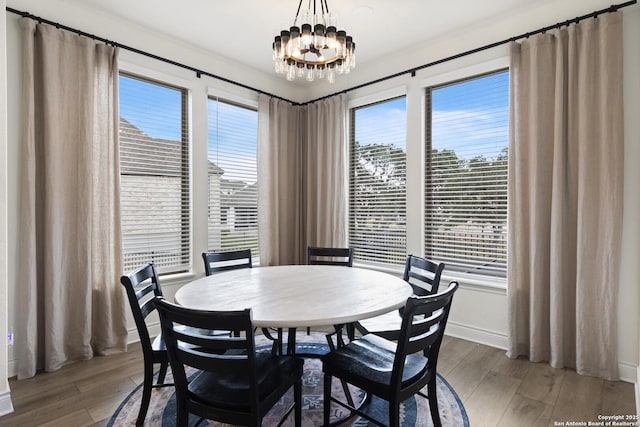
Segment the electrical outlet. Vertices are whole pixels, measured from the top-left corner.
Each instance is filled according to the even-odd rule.
[[[10,328],[7,334],[7,344],[8,346],[12,346],[13,345],[14,337],[13,330],[11,329]]]

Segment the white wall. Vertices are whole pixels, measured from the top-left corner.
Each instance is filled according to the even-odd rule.
[[[269,92],[294,100],[308,100],[344,89],[366,81],[413,67],[609,6],[610,0],[550,0],[535,2],[515,15],[500,17],[489,22],[481,22],[465,31],[421,45],[380,62],[358,65],[356,72],[340,77],[333,87],[314,85],[308,91],[288,85],[280,79],[257,73],[253,70],[236,66],[203,51],[193,49],[166,36],[146,31],[125,21],[117,20],[108,16],[92,14],[90,10],[72,10],[62,7],[64,1],[10,0],[10,6],[140,48],[254,86],[269,88]],[[639,321],[640,295],[638,289],[640,241],[640,169],[634,165],[640,156],[640,91],[638,80],[640,65],[640,52],[634,45],[640,38],[640,6],[624,8],[625,100],[625,195],[623,255],[621,273],[618,318],[618,357],[623,379],[636,381],[639,349]],[[504,63],[508,52],[504,46],[419,71],[413,79],[408,75],[348,93],[351,100],[366,97],[384,90],[401,90],[407,94],[408,158],[408,252],[422,254],[422,160],[424,156],[422,123],[423,87],[430,82],[448,78],[461,72]],[[504,348],[507,342],[506,291],[503,284],[462,282],[450,317],[448,333]],[[19,132],[13,124],[19,123],[19,40],[15,15],[9,14],[7,20],[9,133],[8,140],[8,269],[9,283],[15,283],[15,251],[18,239],[17,233],[19,182]],[[130,67],[157,72],[160,80],[168,79],[191,90],[192,103],[191,122],[194,159],[206,159],[206,95],[210,87],[245,100],[255,99],[255,94],[208,78],[199,79],[186,71],[123,51],[120,61]],[[202,274],[198,252],[206,247],[206,216],[199,212],[206,212],[206,166],[196,161],[193,169],[194,219],[194,274]],[[165,292],[170,298],[180,285],[194,275],[184,275],[162,283]],[[13,301],[14,291],[9,285],[9,327],[14,325]],[[13,373],[15,359],[9,348],[9,375]]]
[[[17,227],[19,199],[19,172],[16,167],[19,161],[19,145],[17,137],[18,128],[14,126],[7,126],[6,154],[7,153],[6,181],[8,185],[8,189],[5,202],[2,206],[6,209],[7,221],[9,225],[7,229],[7,249],[6,258],[8,266],[7,271],[7,302],[6,311],[8,318],[8,327],[13,328],[15,324],[14,317],[15,297],[15,278],[17,263]],[[21,82],[15,78],[20,72],[19,65],[18,47],[15,40],[17,29],[13,29],[15,21],[9,12],[6,16],[6,36],[7,43],[5,56],[7,67],[6,71],[7,83],[6,99],[7,103],[6,117],[8,124],[18,119],[17,110],[20,104],[16,102],[19,96],[18,91]],[[9,347],[7,367],[9,377],[15,376],[16,372],[14,367],[15,363],[13,347]],[[1,346],[6,341],[0,338]]]
[[[7,207],[7,134],[6,69],[6,32],[3,25],[0,29],[0,329],[1,333],[0,338],[0,416],[13,411],[10,395],[10,391],[7,379],[8,375],[8,360],[6,335],[8,318],[7,313]],[[0,22],[5,22],[6,2],[1,0]]]

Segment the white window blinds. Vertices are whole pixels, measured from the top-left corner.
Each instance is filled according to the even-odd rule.
[[[188,270],[190,265],[189,158],[187,115],[187,94],[186,90],[128,75],[121,74],[119,79],[120,117],[121,216],[123,240],[124,270],[129,271],[149,262],[154,262],[160,272],[178,272]]]
[[[427,123],[425,175],[426,179],[425,192],[425,257],[446,263],[446,271],[502,277],[506,276],[507,226],[507,170],[509,77],[507,70],[427,89],[426,98]]]
[[[354,250],[354,257],[359,262],[382,265],[403,265],[406,258],[406,105],[405,96],[378,103],[351,109],[350,144],[350,187],[349,244]]]
[[[215,98],[210,98],[208,102],[208,181],[209,191],[208,214],[208,251],[221,251],[251,248],[253,261],[259,261],[257,202],[258,192],[257,167],[257,128],[258,114],[256,109],[251,108]]]

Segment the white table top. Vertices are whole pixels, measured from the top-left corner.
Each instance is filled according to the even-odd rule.
[[[240,310],[251,307],[254,325],[260,327],[300,328],[310,326],[323,326],[348,323],[385,313],[401,307],[412,294],[412,288],[403,280],[390,274],[372,270],[349,267],[306,265],[292,265],[238,269],[214,274],[191,282],[180,288],[175,295],[175,302],[187,307],[205,310]]]

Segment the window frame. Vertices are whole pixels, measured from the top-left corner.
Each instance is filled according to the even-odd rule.
[[[427,98],[427,89],[431,87],[443,86],[497,72],[509,70],[509,56],[499,56],[499,57],[464,67],[453,69],[449,71],[421,79],[419,85],[421,93],[422,117],[422,128],[421,149],[423,157],[421,172],[421,186],[422,192],[420,224],[421,238],[421,245],[420,252],[424,257],[426,246],[425,238],[427,217],[426,212],[426,172],[428,159],[426,155],[427,149],[427,133],[429,132],[428,113],[426,106]],[[445,269],[442,276],[446,280],[463,280],[466,285],[484,288],[490,291],[495,291],[501,294],[506,289],[507,283],[506,277],[501,277],[452,271]],[[511,101],[511,94],[509,94],[509,104]],[[507,251],[508,249],[508,235],[507,237]]]
[[[182,221],[181,228],[188,238],[187,253],[187,262],[178,266],[157,266],[158,275],[179,277],[179,276],[193,273],[194,257],[194,201],[193,181],[194,169],[193,154],[194,150],[193,143],[194,139],[193,120],[193,84],[188,80],[184,79],[149,68],[134,64],[120,59],[118,66],[118,76],[123,75],[150,83],[179,90],[183,92],[181,103],[182,123],[182,143],[187,145],[186,150],[182,150],[183,156],[182,162],[186,164],[188,169],[186,174],[182,176],[182,182],[181,187],[187,189],[181,196],[189,199],[181,205],[187,207],[188,213],[181,215]],[[123,250],[123,266],[126,270],[124,263],[124,247]]]
[[[352,211],[351,206],[351,190],[353,143],[352,139],[353,129],[353,110],[382,103],[396,99],[401,97],[405,97],[405,104],[407,111],[405,120],[405,152],[410,144],[407,137],[409,120],[408,115],[408,89],[406,85],[401,85],[366,95],[354,98],[348,101],[346,112],[346,129],[348,150],[347,163],[347,180],[346,184],[347,200],[347,235],[349,243],[351,245],[350,227]],[[401,273],[404,267],[404,262],[396,264],[384,264],[358,260],[356,250],[355,252],[354,265],[363,267],[397,274]],[[407,248],[407,243],[406,234],[409,230],[408,226],[408,222],[405,222],[405,248]],[[408,191],[405,185],[405,209],[408,208],[407,203]],[[409,175],[407,170],[406,180],[408,180]]]
[[[220,102],[240,108],[255,111],[256,115],[256,145],[255,149],[256,157],[256,183],[259,184],[258,167],[258,145],[259,133],[258,135],[259,117],[258,102],[257,98],[248,98],[240,96],[218,89],[208,88],[206,99],[206,115],[207,113],[206,126],[207,126],[205,143],[207,156],[206,157],[208,165],[209,143],[209,102],[212,101]],[[258,235],[258,246],[256,250],[252,252],[252,261],[254,265],[258,265],[260,260],[259,243],[259,224],[257,199],[256,202],[256,228]],[[207,183],[207,202],[206,206],[207,210],[206,215],[207,221],[206,232],[207,236],[206,243],[206,250],[217,250],[209,247],[209,225],[208,223],[210,206],[209,199],[210,194]],[[222,250],[232,250],[230,249],[219,249]]]

